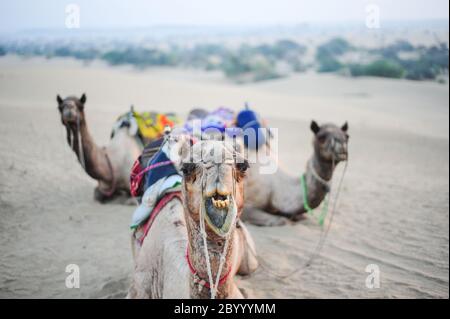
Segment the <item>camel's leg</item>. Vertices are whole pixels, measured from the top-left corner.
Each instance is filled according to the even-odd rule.
[[[244,295],[242,293],[234,283],[233,286],[231,290],[231,292],[228,298],[226,299],[245,299]]]
[[[242,221],[238,221],[238,226],[237,230],[241,243],[240,243],[242,248],[241,255],[241,261],[240,265],[238,269],[238,275],[248,275],[254,272],[258,268],[258,263],[256,251],[255,244],[251,236],[246,227]]]
[[[129,196],[123,198],[121,204],[128,206],[137,206],[138,204],[138,203],[137,199],[134,198]]]
[[[140,271],[135,271],[134,276],[133,274],[132,282],[130,287],[126,298],[129,299],[151,299],[151,297],[149,293],[151,290],[151,280],[149,280],[149,276],[146,272]]]
[[[288,219],[282,216],[274,215],[259,209],[255,208],[245,207],[241,219],[245,222],[258,226],[280,226],[288,224]]]

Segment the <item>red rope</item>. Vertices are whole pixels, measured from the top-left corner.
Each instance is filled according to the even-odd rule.
[[[190,260],[189,253],[189,247],[187,247],[185,256],[190,270],[193,275],[197,275],[198,277],[198,273],[193,266]],[[221,278],[219,280],[219,286],[225,283],[228,278],[231,272],[231,268],[233,267],[230,267],[230,268],[226,274]],[[203,280],[204,282],[204,286],[208,288],[211,288],[209,281]]]
[[[140,176],[149,171],[156,168],[173,164],[173,162],[171,161],[164,161],[166,162],[161,162],[153,164],[149,166],[140,172],[138,173],[136,177]]]

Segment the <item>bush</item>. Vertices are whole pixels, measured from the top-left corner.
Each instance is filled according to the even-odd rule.
[[[392,61],[382,59],[384,60],[378,60],[369,64],[365,65],[355,64],[349,66],[351,76],[374,76],[390,78],[401,78],[405,75],[405,71],[402,66]]]
[[[158,50],[151,49],[130,48],[124,51],[110,51],[106,53],[102,56],[102,59],[113,65],[130,64],[138,67],[159,66],[171,66],[176,64],[176,60],[175,56],[168,54]]]
[[[442,73],[448,73],[449,59],[449,52],[446,44],[441,44],[429,47],[421,46],[415,47],[405,41],[399,41],[376,52],[381,53],[384,59],[393,61],[404,69],[405,72],[404,77],[412,80],[427,80],[434,79]],[[414,52],[418,54],[418,58],[414,59],[402,59],[398,56],[400,52]],[[355,73],[361,71],[354,69]]]
[[[222,65],[222,69],[226,76],[230,78],[238,79],[239,77],[248,76],[253,81],[260,81],[272,79],[281,77],[278,73],[277,73],[273,64],[270,60],[265,57],[261,55],[255,56],[241,56],[233,55],[228,57]]]
[[[237,56],[235,55],[234,55],[230,57],[222,64],[222,69],[227,77],[235,77],[242,74],[247,73],[251,71],[251,67],[248,63],[244,63],[244,61]]]
[[[337,57],[351,50],[352,46],[345,40],[341,38],[335,38],[321,45],[317,48],[317,56],[323,56],[325,55]]]
[[[324,72],[322,73],[329,72],[335,72],[340,70],[343,66],[338,60],[333,57],[327,55],[325,56],[317,57],[319,65],[318,72]]]
[[[335,38],[319,46],[316,53],[316,59],[319,65],[318,72],[335,72],[340,70],[343,66],[336,58],[352,49],[349,43],[343,39],[339,38]]]

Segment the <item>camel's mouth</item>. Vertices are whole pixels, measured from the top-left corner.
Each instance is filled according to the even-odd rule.
[[[206,213],[205,219],[210,228],[217,234],[221,236],[225,236],[229,231],[232,226],[233,221],[237,211],[235,203],[233,197],[229,195],[225,196],[217,194],[213,196],[204,198],[204,205]]]
[[[348,158],[348,156],[347,152],[340,152],[342,153],[338,153],[337,156],[338,160],[341,161],[346,161]]]

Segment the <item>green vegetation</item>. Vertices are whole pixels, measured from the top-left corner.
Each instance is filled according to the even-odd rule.
[[[389,63],[392,69],[397,69],[397,72],[392,73],[400,73],[399,70],[403,68],[402,77],[413,80],[430,80],[435,79],[442,74],[448,74],[449,60],[449,51],[447,45],[443,44],[436,45],[429,47],[420,46],[416,47],[405,41],[400,41],[379,50],[374,50],[374,52],[379,54],[389,61]],[[401,57],[401,53],[414,53],[414,57],[407,59]],[[380,65],[381,68],[386,66]]]
[[[90,43],[48,42],[44,44],[36,42],[0,44],[0,56],[10,53],[22,56],[69,57],[85,61],[100,59],[111,65],[131,65],[141,69],[154,66],[183,67],[222,71],[226,77],[238,82],[261,81],[282,77],[295,72],[304,72],[313,67],[319,72],[337,72],[354,76],[371,76],[393,78],[404,78],[414,80],[425,80],[442,79],[442,75],[448,75],[449,53],[447,44],[440,44],[429,47],[413,45],[406,41],[399,41],[378,49],[369,49],[353,46],[342,38],[334,38],[318,46],[315,55],[315,61],[306,63],[305,56],[307,47],[294,41],[286,39],[254,45],[244,43],[236,48],[216,43],[198,44],[192,47],[182,47],[172,44],[162,48],[150,45],[141,45],[119,42]]]
[[[151,66],[173,66],[177,64],[176,57],[173,55],[154,49],[144,49],[138,48],[136,49],[131,48],[121,51],[110,51],[102,55],[101,58],[107,62],[112,65],[118,65],[129,64],[133,65],[137,67],[143,68]]]
[[[401,78],[405,75],[405,71],[402,66],[392,61],[383,59],[382,60],[378,60],[366,65],[356,64],[349,65],[350,72],[352,76],[374,76],[390,78]]]
[[[339,62],[338,57],[352,49],[349,43],[343,39],[339,38],[335,38],[321,45],[317,48],[316,55],[316,59],[318,63],[318,72],[334,72],[338,71],[343,68],[343,64]]]

